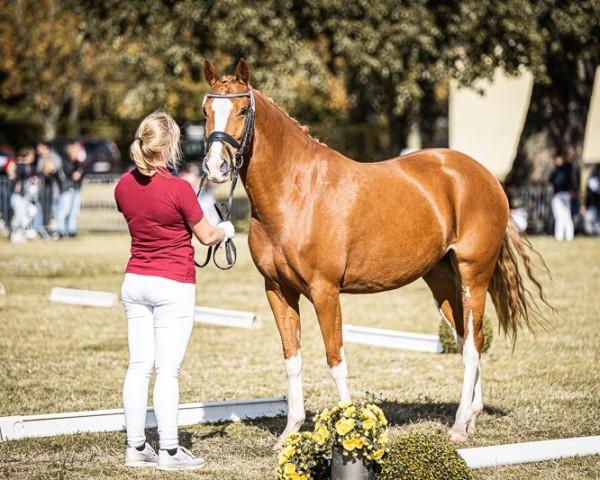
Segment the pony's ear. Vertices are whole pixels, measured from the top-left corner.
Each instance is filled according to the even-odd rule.
[[[219,76],[213,64],[209,60],[205,60],[203,72],[204,72],[204,76],[206,81],[211,87],[219,80]]]
[[[249,85],[250,77],[250,65],[243,58],[239,60],[236,69],[236,77],[238,81],[242,82],[247,85]]]

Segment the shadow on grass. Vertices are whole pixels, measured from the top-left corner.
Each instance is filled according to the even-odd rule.
[[[420,402],[406,403],[390,401],[382,401],[377,403],[383,411],[391,425],[401,426],[421,421],[427,421],[440,423],[447,426],[451,426],[454,422],[455,417],[459,404],[454,402]],[[508,415],[507,411],[491,406],[484,406],[484,412],[489,415],[497,417],[503,417]]]

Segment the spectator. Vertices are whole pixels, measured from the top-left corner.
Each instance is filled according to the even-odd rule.
[[[60,238],[67,236],[73,237],[77,235],[77,222],[80,210],[81,194],[81,189],[84,173],[84,167],[86,156],[85,147],[79,142],[75,141],[67,146],[65,150],[68,158],[63,163],[63,173],[58,204],[57,219],[57,232]]]
[[[39,142],[37,146],[38,161],[37,162],[37,171],[42,181],[41,186],[40,198],[42,209],[42,224],[46,231],[51,232],[56,232],[55,224],[60,185],[63,177],[62,160],[58,154],[52,150],[48,142]]]
[[[0,146],[0,234],[7,230],[10,219],[11,210],[10,205],[10,199],[14,186],[14,181],[15,163],[14,152],[8,147],[4,147]]]
[[[221,221],[214,206],[216,200],[213,194],[211,182],[206,182],[200,194],[198,196],[198,191],[200,187],[200,168],[195,162],[187,162],[179,176],[189,182],[197,195],[202,209],[209,224],[216,227]]]
[[[506,184],[504,188],[509,204],[510,214],[510,218],[518,232],[523,233],[527,231],[529,214],[523,205],[523,201],[518,195],[516,187],[511,184]]]
[[[554,194],[552,199],[551,206],[555,222],[554,235],[555,239],[559,241],[565,240],[569,241],[573,240],[574,234],[574,225],[572,217],[572,198],[574,197],[575,187],[572,164],[559,154],[554,161],[555,166],[550,176],[549,181],[553,188]]]
[[[585,204],[581,209],[584,221],[583,226],[584,232],[589,235],[600,235],[600,165],[596,165],[593,170],[591,175],[587,181],[585,199]]]
[[[39,198],[39,180],[36,175],[35,156],[35,150],[30,147],[26,147],[19,150],[15,167],[15,183],[14,192],[11,197],[11,203],[13,210],[13,216],[11,222],[11,233],[10,240],[14,243],[22,243],[29,239],[34,239],[38,235],[36,229],[39,225],[37,225],[36,220],[40,211]]]

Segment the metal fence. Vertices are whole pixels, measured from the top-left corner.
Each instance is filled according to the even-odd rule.
[[[127,227],[122,215],[117,211],[114,199],[114,189],[120,175],[90,175],[85,178],[82,187],[81,213],[79,219],[79,230],[91,232],[126,231]],[[546,187],[532,187],[519,187],[515,192],[516,202],[528,212],[528,233],[535,234],[544,234],[552,231],[553,219],[550,206],[552,195],[552,190]],[[242,186],[238,185],[232,207],[232,220],[239,231],[247,230],[249,225],[250,211],[249,201]],[[11,213],[10,204],[10,198],[11,186],[6,177],[0,177],[0,216],[8,226]],[[228,193],[229,183],[215,187],[214,194],[218,200],[225,200]]]

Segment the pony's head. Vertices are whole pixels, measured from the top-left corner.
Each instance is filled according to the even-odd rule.
[[[244,150],[250,147],[254,128],[254,98],[249,85],[250,77],[250,65],[242,58],[238,63],[235,76],[220,77],[212,63],[206,59],[204,66],[204,76],[211,89],[204,99],[203,104],[203,109],[206,119],[206,156],[203,163],[203,170],[210,182],[221,183],[227,181],[233,171],[240,166],[243,160]]]

